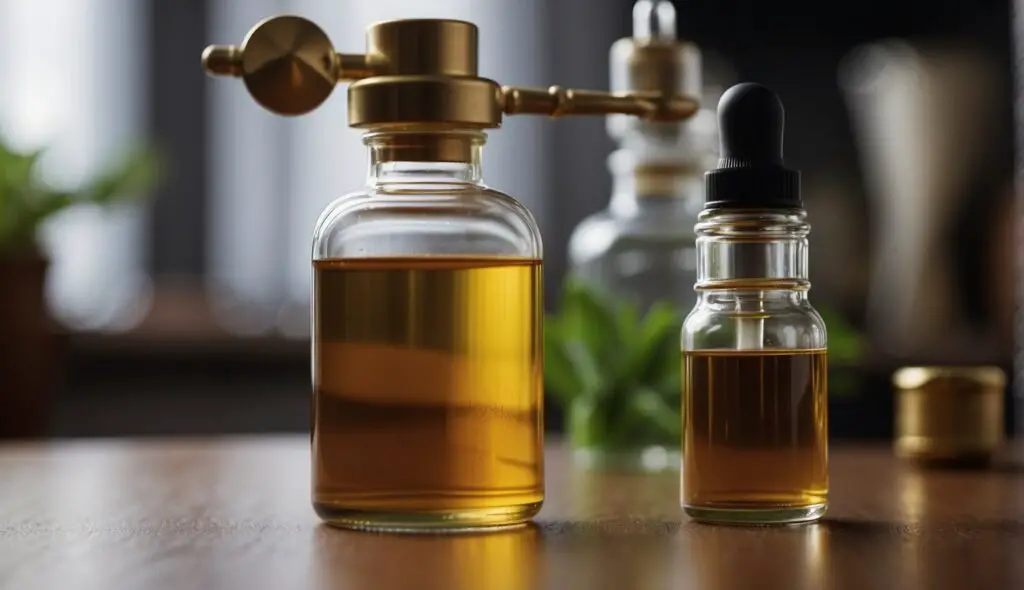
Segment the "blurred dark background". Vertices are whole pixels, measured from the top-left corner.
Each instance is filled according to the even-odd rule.
[[[454,17],[481,25],[481,73],[505,83],[607,88],[609,45],[631,33],[631,0],[294,1],[276,0],[4,0],[0,12],[0,128],[15,145],[52,145],[46,167],[54,174],[86,170],[136,137],[152,138],[166,153],[168,174],[151,199],[116,212],[69,211],[44,229],[52,261],[47,298],[61,327],[59,385],[53,400],[53,435],[94,436],[305,431],[309,409],[308,246],[313,220],[330,200],[363,184],[365,157],[357,133],[344,127],[344,92],[338,91],[320,112],[288,121],[260,110],[237,82],[207,79],[199,66],[200,51],[209,43],[237,43],[257,19],[287,11],[319,21],[342,52],[362,48],[361,28],[372,21],[400,17]],[[744,1],[677,0],[680,36],[696,42],[705,53],[705,83],[723,88],[737,81],[758,81],[777,90],[787,109],[786,158],[803,172],[804,193],[812,224],[812,301],[846,316],[869,341],[858,395],[832,401],[832,435],[841,438],[889,437],[892,420],[889,375],[896,366],[914,362],[988,363],[1011,370],[1013,299],[1013,91],[1010,4],[997,0],[827,3],[806,0]],[[607,205],[612,184],[603,163],[614,146],[599,118],[565,120],[513,119],[492,133],[484,163],[489,184],[522,198],[536,214],[545,236],[546,297],[554,303],[565,271],[568,234],[583,217]],[[927,257],[903,261],[935,284],[892,304],[906,321],[896,338],[886,331],[885,302],[904,287],[885,277],[917,276],[908,271],[877,271],[891,238],[928,236]],[[896,128],[926,108],[959,125],[949,138],[923,134],[935,125]],[[76,49],[65,73],[39,42],[53,37]],[[905,71],[937,72],[933,82],[899,93]],[[937,157],[916,158],[936,146],[951,146]],[[952,181],[924,182],[951,171],[960,174]],[[551,409],[548,428],[560,429],[558,411]],[[891,180],[902,175],[920,180],[913,186]],[[952,100],[937,107],[928,100],[940,96]],[[887,203],[911,203],[897,212]]]

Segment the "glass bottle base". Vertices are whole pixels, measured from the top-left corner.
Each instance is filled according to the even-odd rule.
[[[752,526],[794,525],[814,522],[823,517],[827,510],[828,503],[820,503],[803,506],[770,507],[762,508],[740,507],[714,507],[690,505],[684,505],[683,509],[688,516],[695,521],[713,524]]]
[[[411,512],[357,510],[335,506],[325,503],[314,502],[313,507],[318,516],[328,525],[346,529],[409,533],[467,533],[509,529],[524,526],[541,510],[541,502],[510,506],[469,509],[438,510]]]

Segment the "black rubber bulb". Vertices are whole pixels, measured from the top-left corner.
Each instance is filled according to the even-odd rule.
[[[706,208],[801,208],[799,173],[784,166],[783,158],[784,108],[778,96],[766,87],[753,83],[742,83],[732,87],[723,94],[718,106],[718,117],[720,141],[720,156],[717,169],[706,173]]]
[[[784,110],[781,102],[775,94],[763,86],[751,82],[731,87],[721,98],[718,108],[718,117],[720,132],[720,148],[721,160],[718,167],[777,165],[782,165]]]

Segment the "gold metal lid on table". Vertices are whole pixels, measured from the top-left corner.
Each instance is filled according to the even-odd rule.
[[[975,463],[987,461],[1004,441],[1004,397],[1006,378],[1002,370],[989,366],[937,367],[906,367],[899,370],[892,376],[896,390],[896,435],[895,446],[897,454],[902,457],[927,461]]]
[[[269,18],[256,25],[239,46],[210,46],[203,53],[203,65],[210,74],[241,77],[253,98],[266,109],[282,115],[301,115],[318,107],[340,82],[349,82],[348,125],[365,128],[422,125],[478,129],[499,127],[504,114],[543,114],[551,116],[622,113],[660,121],[683,120],[693,115],[699,106],[695,97],[650,90],[620,93],[566,89],[556,86],[546,89],[504,87],[492,80],[477,76],[478,29],[475,24],[454,20],[395,20],[376,23],[367,28],[365,54],[338,54],[325,32],[312,22],[301,17],[288,15]]]

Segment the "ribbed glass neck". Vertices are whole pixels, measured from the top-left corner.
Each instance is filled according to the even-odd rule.
[[[393,184],[482,184],[482,149],[485,139],[484,133],[473,131],[446,131],[432,132],[410,131],[368,133],[364,137],[364,142],[369,148],[369,171],[367,181],[369,185]]]
[[[610,154],[607,164],[613,180],[612,197],[609,208],[613,215],[627,217],[639,214],[647,207],[662,211],[670,208],[695,215],[699,209],[703,193],[703,179],[700,170],[692,163],[667,159],[646,162],[630,149],[622,148]]]
[[[810,229],[804,210],[706,210],[700,214],[697,226],[697,289],[747,289],[763,291],[776,290],[791,290],[806,291],[811,286],[808,277],[808,236]]]
[[[624,217],[636,215],[646,208],[656,208],[660,211],[670,208],[681,213],[688,211],[692,217],[699,209],[703,183],[699,176],[682,174],[669,176],[665,175],[655,179],[635,174],[620,174],[613,177],[613,190],[609,208],[614,215]]]

